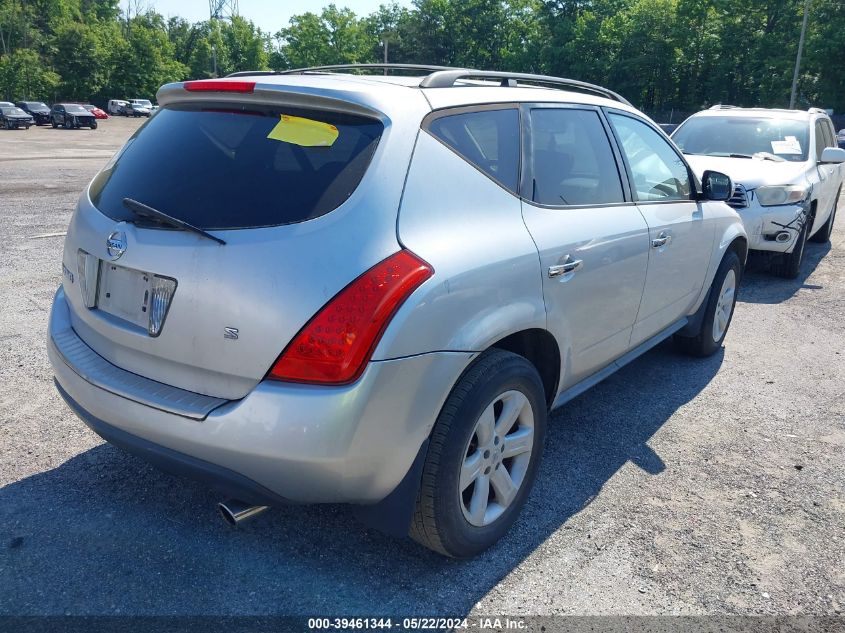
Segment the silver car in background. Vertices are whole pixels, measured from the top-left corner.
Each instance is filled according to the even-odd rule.
[[[720,348],[730,322],[748,247],[739,216],[724,203],[734,189],[727,176],[709,171],[700,184],[677,149],[652,122],[610,90],[565,79],[458,69],[423,69],[414,77],[354,75],[333,67],[168,84],[156,95],[162,109],[136,132],[82,194],[68,230],[63,259],[64,280],[52,306],[48,347],[58,389],[75,413],[103,438],[171,471],[198,478],[234,500],[221,506],[231,523],[274,505],[292,502],[355,503],[359,518],[391,534],[408,535],[440,553],[458,557],[475,555],[506,534],[525,502],[539,466],[549,409],[560,406],[671,335],[686,352],[707,356]]]

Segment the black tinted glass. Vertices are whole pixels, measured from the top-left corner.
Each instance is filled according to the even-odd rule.
[[[279,225],[299,222],[321,216],[338,207],[353,193],[366,171],[383,129],[380,121],[338,113],[273,107],[233,110],[230,105],[222,108],[163,108],[133,135],[120,155],[96,177],[91,187],[91,199],[102,212],[115,219],[129,219],[133,217],[122,205],[123,198],[129,197],[172,216],[205,229],[226,229]],[[293,133],[279,134],[281,115],[296,117]],[[323,146],[305,146],[315,133],[324,137]]]
[[[542,108],[531,110],[532,176],[533,201],[549,205],[583,205],[617,203],[625,200],[617,167],[607,135],[596,112],[587,110]]]
[[[517,109],[511,109],[477,111],[439,117],[430,122],[427,128],[429,132],[483,172],[509,190],[515,192],[518,185],[519,151],[519,119]]]

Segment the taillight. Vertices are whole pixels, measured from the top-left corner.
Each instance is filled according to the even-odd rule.
[[[205,80],[196,80],[192,81],[188,81],[183,84],[184,89],[188,91],[202,91],[225,92],[250,93],[254,91],[255,85],[255,81]]]
[[[340,292],[313,317],[287,346],[269,372],[268,378],[294,382],[329,384],[345,384],[355,381],[363,371],[389,321],[408,296],[434,273],[433,268],[410,251],[402,250],[384,260],[360,276]]]

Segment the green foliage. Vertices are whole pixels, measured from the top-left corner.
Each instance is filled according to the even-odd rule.
[[[10,54],[0,57],[0,100],[10,101],[22,99],[45,98],[54,94],[59,83],[59,76],[46,68],[36,52],[30,49],[18,49]]]
[[[647,110],[694,110],[717,102],[782,107],[788,103],[804,0],[414,0],[412,8],[387,3],[368,16],[359,16],[338,3],[295,16],[271,36],[244,18],[190,23],[177,16],[166,21],[152,10],[126,19],[119,0],[0,0],[0,90],[5,98],[104,100],[117,97],[152,97],[161,83],[188,78],[206,78],[244,70],[383,61],[385,40],[390,62],[465,66],[560,75],[607,85]],[[816,105],[845,111],[845,66],[840,62],[845,45],[845,15],[843,0],[813,0],[799,86],[801,106]]]

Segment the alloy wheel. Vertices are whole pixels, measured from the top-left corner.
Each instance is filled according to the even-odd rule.
[[[714,341],[719,342],[725,334],[730,320],[734,305],[734,298],[736,290],[736,275],[733,269],[729,269],[727,273],[720,289],[715,311],[713,322],[712,335]]]
[[[461,468],[458,492],[464,516],[469,523],[478,527],[486,526],[497,520],[513,502],[525,480],[534,445],[534,413],[528,398],[521,391],[509,390],[495,397],[479,417],[464,453],[464,460]]]

